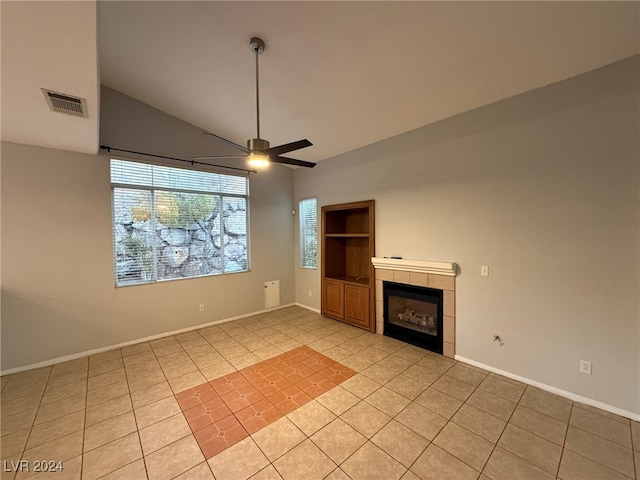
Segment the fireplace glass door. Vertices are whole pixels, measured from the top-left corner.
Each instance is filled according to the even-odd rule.
[[[442,353],[443,347],[443,335],[442,331],[443,319],[442,314],[443,294],[442,290],[390,282],[383,282],[384,306],[384,334],[389,336],[438,353]]]

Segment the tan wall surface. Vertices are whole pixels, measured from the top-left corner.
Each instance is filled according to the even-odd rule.
[[[9,143],[2,143],[2,244],[2,371],[176,330],[264,310],[264,281],[280,280],[281,304],[294,303],[292,195],[292,174],[289,168],[277,164],[267,171],[250,175],[251,272],[194,278],[137,286],[114,288],[111,216],[111,197],[108,155],[89,155]],[[114,146],[170,155],[196,155],[188,148],[195,148],[202,154],[212,141],[203,138],[200,130],[109,90],[110,103],[103,101],[103,109],[126,107],[126,115],[103,115],[103,129],[114,132],[113,123],[128,131],[143,130],[138,144],[113,132],[109,139]],[[167,142],[165,131],[174,132]],[[205,304],[205,312],[199,312],[199,304]],[[153,137],[163,140],[153,145]]]

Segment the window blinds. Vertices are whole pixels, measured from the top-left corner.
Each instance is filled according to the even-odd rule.
[[[248,198],[248,178],[239,176],[190,170],[122,160],[111,159],[111,170],[115,276],[117,285],[128,285],[208,275],[249,271]]]
[[[304,268],[317,268],[317,202],[316,198],[306,198],[299,201],[299,216],[300,266]]]

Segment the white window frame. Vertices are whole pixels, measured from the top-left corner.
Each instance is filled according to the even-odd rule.
[[[163,165],[118,158],[112,158],[110,163],[112,212],[113,254],[115,283],[117,287],[150,284],[169,281],[246,272],[250,271],[249,192],[248,178],[243,176]],[[213,267],[204,273],[189,271],[185,274],[164,278],[158,274],[161,260],[160,250],[165,247],[160,239],[142,242],[144,250],[151,249],[144,259],[147,263],[145,273],[138,278],[127,278],[119,273],[119,262],[128,257],[122,254],[122,230],[121,222],[116,211],[116,196],[125,191],[132,195],[149,193],[150,207],[148,218],[150,232],[158,231],[159,221],[155,208],[157,195],[176,194],[204,196],[213,197],[219,210],[216,215],[218,228],[216,257],[220,259],[220,267]],[[239,268],[229,268],[230,262],[224,254],[228,239],[241,238],[244,248],[244,254]],[[244,210],[244,221],[227,224],[225,219],[233,215],[233,205],[238,210]],[[208,242],[214,246],[214,219],[211,213],[211,225]],[[231,233],[227,228],[229,224],[244,229],[244,233]],[[126,176],[127,166],[133,167],[135,174]],[[192,243],[187,243],[188,249],[190,256],[193,250]],[[135,167],[150,174],[136,172]],[[202,178],[194,177],[193,173],[202,174]],[[164,226],[168,229],[177,229],[181,227]],[[132,219],[132,228],[136,227]],[[205,179],[211,182],[206,185]],[[231,235],[241,235],[236,238]],[[180,178],[185,179],[181,184]],[[184,226],[185,231],[190,229]]]
[[[318,216],[317,197],[308,197],[299,200],[298,208],[299,218],[299,264],[300,268],[313,269],[318,269],[318,241],[317,220]]]

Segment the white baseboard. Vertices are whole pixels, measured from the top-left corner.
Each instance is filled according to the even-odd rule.
[[[320,314],[321,312],[321,310],[319,309],[313,308],[309,306],[303,304],[297,303],[295,303],[295,305],[308,310],[312,311],[312,312]]]
[[[455,355],[455,359],[461,362],[481,368],[526,384],[531,385],[554,394],[567,398],[571,400],[595,407],[608,412],[640,422],[640,413],[636,413],[624,410],[584,396],[580,395],[530,379],[486,365],[476,361],[468,359],[459,355]]]
[[[274,311],[296,305],[298,305],[293,303],[249,313],[237,316],[210,322],[172,331],[162,333],[121,343],[89,350],[36,363],[21,367],[0,371],[1,376],[53,365],[76,359],[98,354],[111,350],[143,342],[161,338],[211,326],[225,323],[260,314]]]

